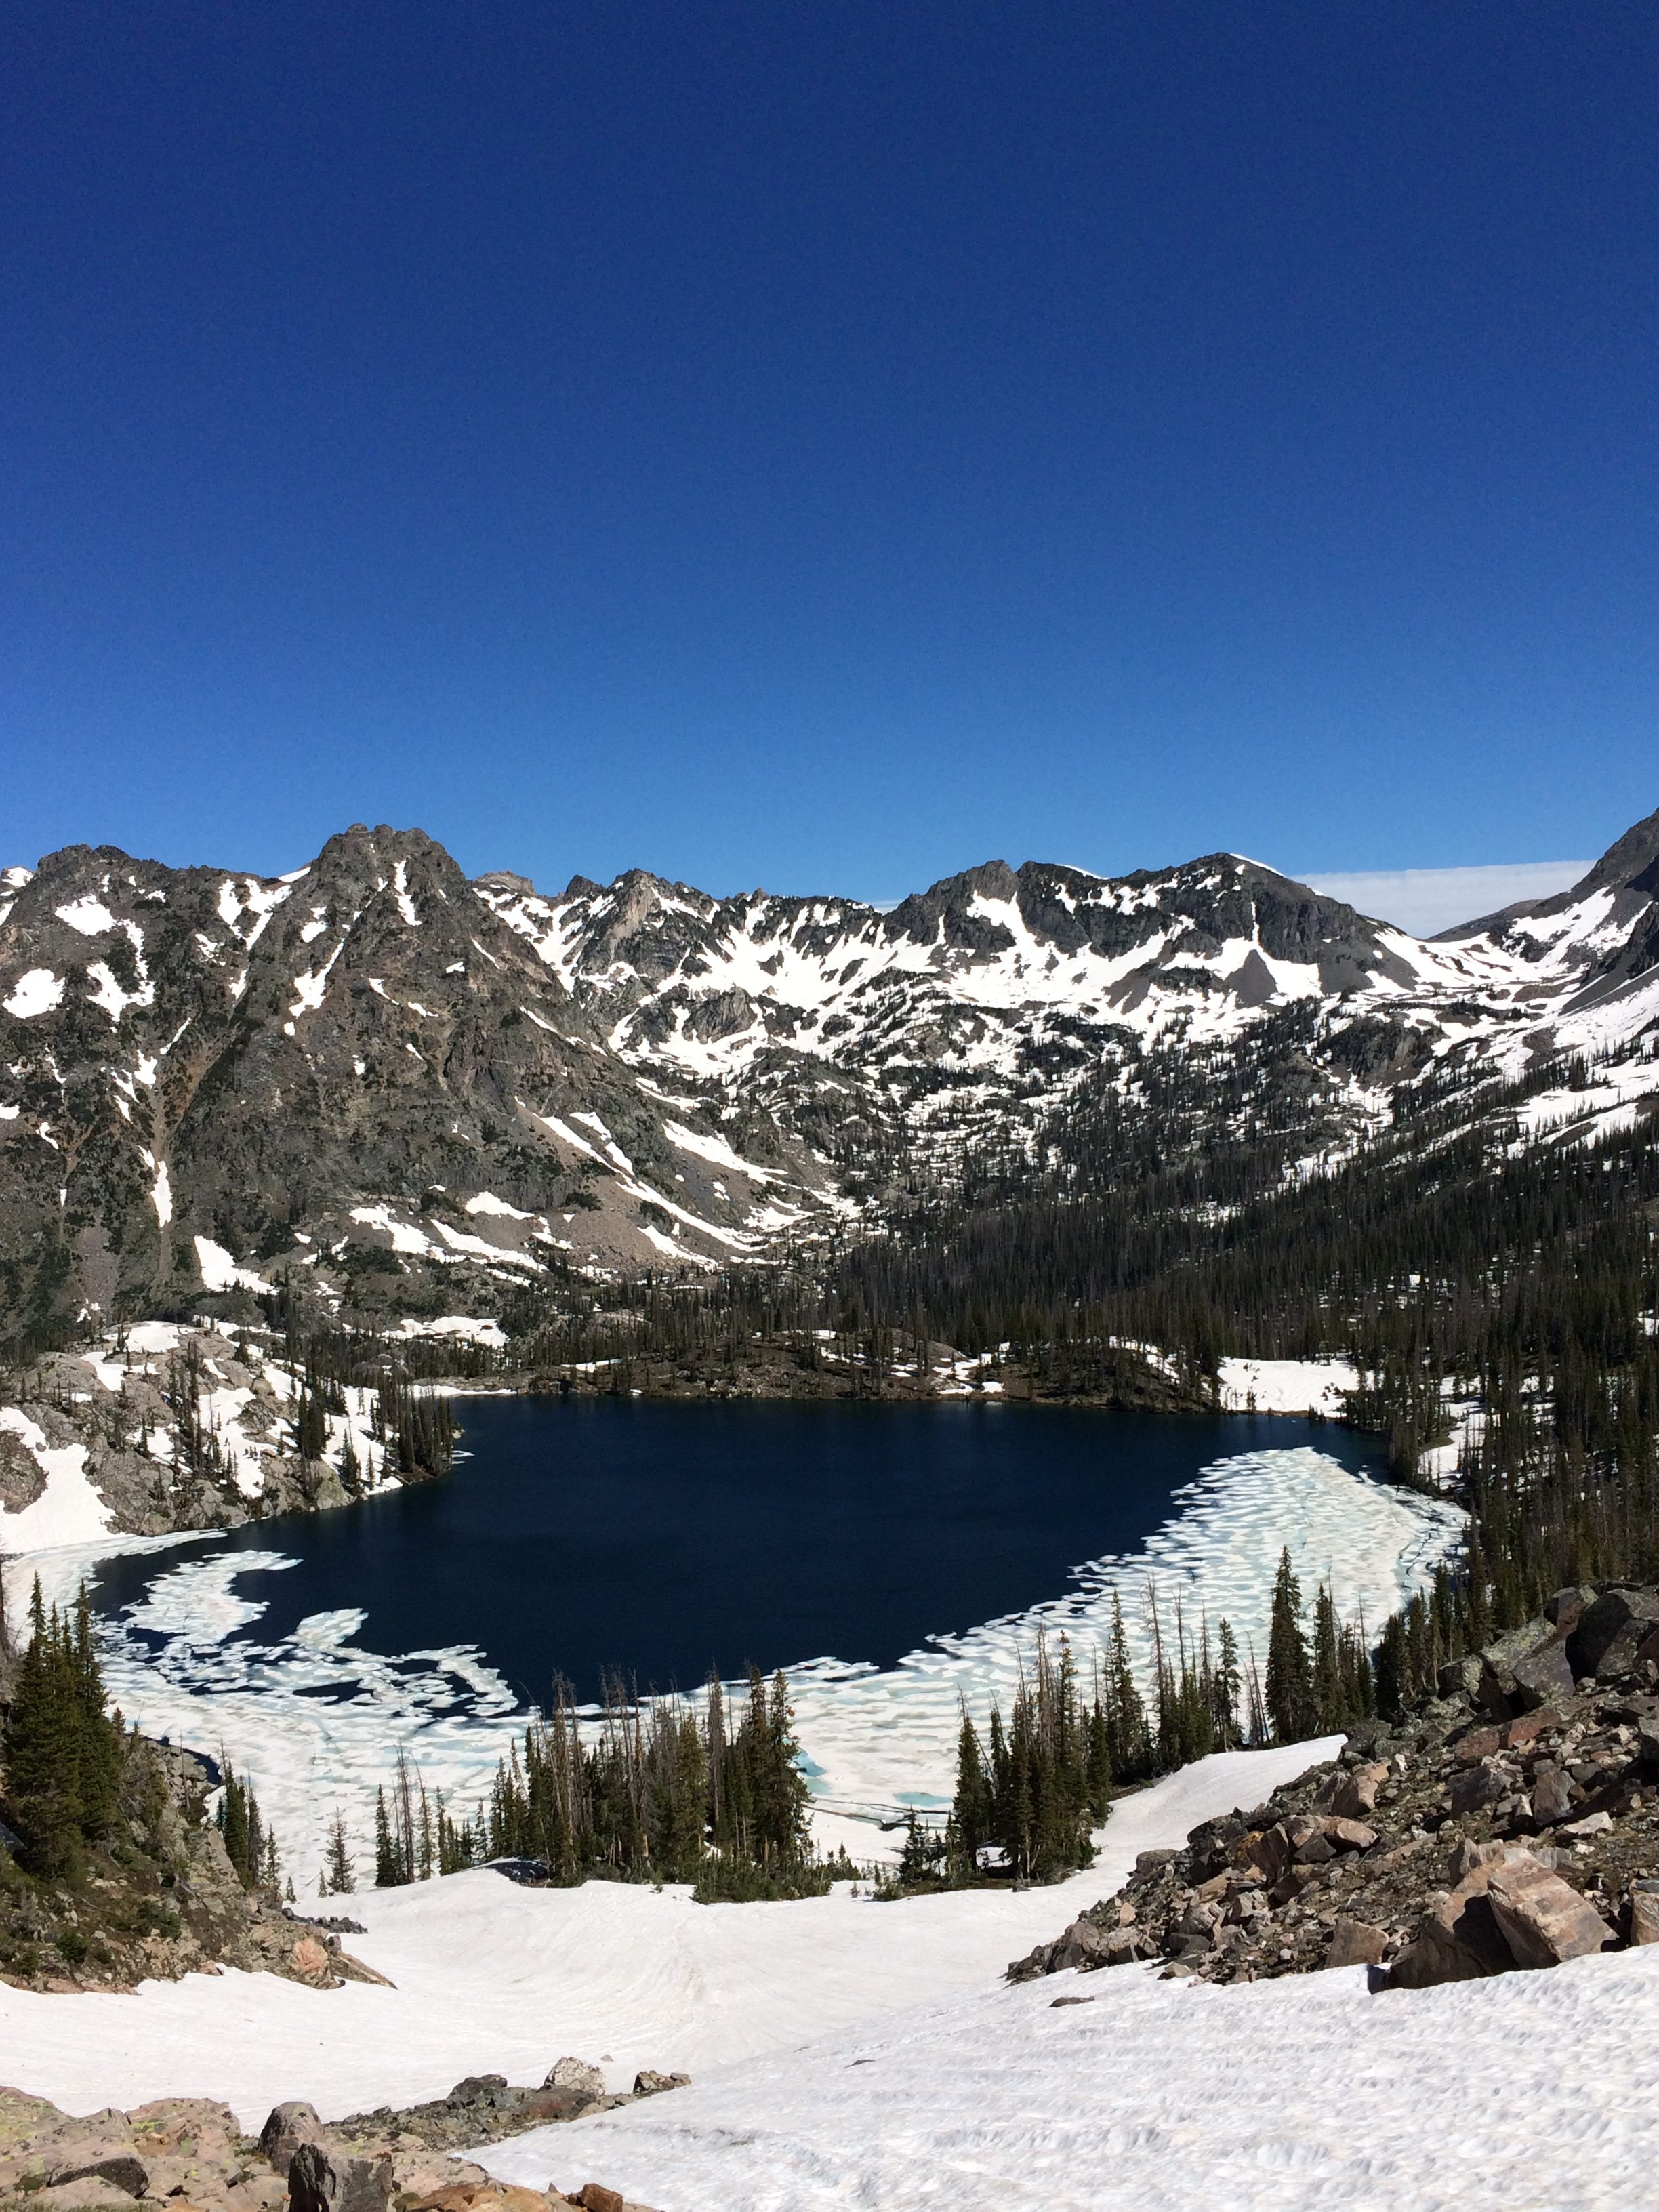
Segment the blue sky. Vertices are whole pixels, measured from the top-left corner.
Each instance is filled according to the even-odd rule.
[[[1147,5],[675,4],[101,5],[13,0],[0,46],[0,860],[78,841],[276,871],[355,818],[426,827],[470,869],[511,866],[550,885],[636,864],[706,885],[894,895],[988,856],[1054,858],[1112,872],[1226,846],[1301,872],[1434,870],[1592,855],[1659,799],[1656,13],[1633,5]]]

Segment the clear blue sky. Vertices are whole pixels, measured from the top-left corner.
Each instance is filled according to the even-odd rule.
[[[1088,5],[616,0],[185,5],[11,0],[0,41],[0,862],[80,840],[274,871],[355,818],[424,826],[472,870],[509,865],[548,884],[638,864],[705,884],[893,895],[984,857],[1051,857],[1111,872],[1226,846],[1308,870],[1430,867],[1589,855],[1659,802],[1657,12],[1651,6],[1091,0]]]

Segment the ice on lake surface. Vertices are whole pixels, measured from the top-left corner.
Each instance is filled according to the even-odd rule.
[[[272,1522],[223,1535],[76,1547],[13,1565],[14,1579],[40,1568],[61,1598],[101,1554],[100,1598],[110,1691],[131,1722],[234,1762],[252,1778],[301,1892],[314,1887],[324,1831],[337,1805],[366,1842],[375,1791],[401,1746],[452,1803],[470,1808],[557,1666],[591,1695],[604,1664],[629,1665],[642,1684],[699,1680],[711,1656],[732,1677],[748,1659],[787,1668],[823,1840],[864,1859],[891,1851],[896,1808],[948,1801],[960,1709],[1007,1699],[1039,1634],[1068,1637],[1085,1679],[1119,1598],[1143,1680],[1150,1674],[1149,1590],[1156,1591],[1164,1633],[1226,1617],[1260,1654],[1280,1546],[1287,1544],[1307,1591],[1327,1581],[1340,1613],[1379,1623],[1461,1540],[1459,1510],[1376,1480],[1375,1447],[1348,1431],[1284,1419],[1174,1419],[1016,1409],[659,1407],[568,1409],[513,1400],[466,1408],[468,1459],[453,1480],[331,1514]]]

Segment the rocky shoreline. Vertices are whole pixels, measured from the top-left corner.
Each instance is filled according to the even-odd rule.
[[[1162,1959],[1164,1974],[1228,1984],[1364,1963],[1376,1988],[1407,1989],[1558,1964],[1569,1958],[1659,1942],[1659,1589],[1615,1586],[1562,1590],[1535,1620],[1442,1671],[1437,1695],[1401,1719],[1356,1728],[1337,1762],[1313,1769],[1257,1807],[1201,1824],[1180,1850],[1146,1852],[1125,1887],[1008,1969],[1011,1980]]]
[[[81,1541],[99,1534],[148,1535],[230,1528],[286,1512],[326,1510],[366,1493],[343,1481],[337,1444],[328,1457],[304,1455],[299,1449],[296,1419],[304,1395],[303,1380],[256,1330],[153,1324],[135,1330],[136,1345],[113,1334],[84,1350],[49,1354],[15,1377],[0,1413],[0,1516],[20,1515],[46,1498],[53,1481],[52,1460],[79,1459],[69,1477],[81,1503],[66,1499],[59,1512],[76,1518],[38,1542]],[[0,1517],[0,1552],[8,1542],[5,1519]]]

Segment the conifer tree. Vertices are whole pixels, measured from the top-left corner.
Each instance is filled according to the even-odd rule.
[[[1301,1622],[1302,1601],[1299,1583],[1291,1565],[1288,1547],[1284,1547],[1275,1582],[1271,1610],[1267,1663],[1264,1691],[1267,1710],[1278,1741],[1285,1743],[1300,1741],[1310,1733],[1313,1722],[1313,1691],[1311,1663]]]
[[[355,1893],[356,1887],[356,1872],[343,1812],[337,1808],[330,1824],[325,1848],[321,1894],[340,1895]]]
[[[79,1819],[78,1780],[81,1709],[72,1670],[65,1660],[56,1610],[47,1620],[38,1577],[34,1579],[30,1607],[30,1638],[20,1663],[4,1736],[5,1802],[27,1847],[27,1862],[34,1871],[50,1876],[72,1875],[82,1863],[83,1842]]]
[[[1107,1656],[1104,1703],[1112,1768],[1120,1782],[1141,1780],[1152,1772],[1154,1762],[1146,1711],[1133,1674],[1118,1591],[1114,1588],[1112,1598],[1112,1624]]]
[[[375,1823],[375,1887],[381,1888],[399,1886],[406,1881],[394,1844],[384,1788],[377,1789]]]
[[[962,1709],[957,1751],[957,1778],[952,1814],[957,1849],[964,1869],[970,1874],[977,1868],[979,1850],[993,1841],[993,1790],[978,1735],[964,1701]]]
[[[85,1844],[102,1838],[114,1821],[124,1740],[118,1719],[109,1717],[84,1589],[70,1620],[45,1608],[37,1576],[31,1597],[29,1643],[22,1655],[0,1746],[4,1797],[34,1872],[70,1876],[81,1867]]]
[[[1333,1600],[1328,1588],[1322,1583],[1316,1596],[1310,1691],[1310,1717],[1312,1728],[1322,1734],[1343,1729],[1351,1717],[1342,1664],[1340,1633]]]
[[[1224,1617],[1219,1621],[1218,1632],[1218,1658],[1212,1679],[1212,1711],[1220,1749],[1233,1748],[1238,1741],[1237,1711],[1242,1686],[1242,1679],[1237,1640],[1230,1621]]]

